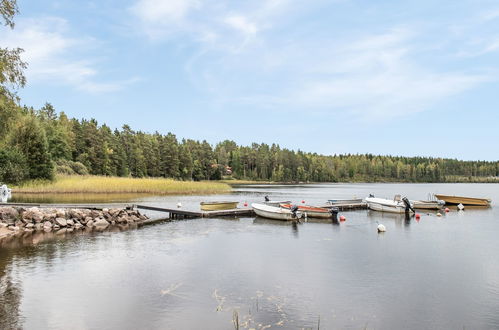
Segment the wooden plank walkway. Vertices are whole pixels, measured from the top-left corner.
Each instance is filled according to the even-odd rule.
[[[361,203],[357,203],[343,204],[339,204],[335,205],[327,204],[319,207],[328,208],[337,207],[340,211],[353,210],[363,209],[367,209],[367,203],[363,202]]]
[[[255,214],[252,208],[248,208],[232,209],[228,210],[208,211],[192,211],[184,210],[179,208],[175,209],[167,208],[156,207],[144,205],[134,205],[134,208],[147,210],[160,212],[164,212],[168,213],[168,217],[171,219],[199,218],[208,218],[228,216],[251,216]]]

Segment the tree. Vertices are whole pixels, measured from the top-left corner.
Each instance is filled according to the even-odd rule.
[[[18,149],[25,157],[29,170],[29,178],[34,179],[38,178],[47,179],[52,179],[54,166],[51,160],[48,148],[48,144],[45,132],[40,125],[36,117],[26,116],[18,123],[11,133],[10,140],[10,144]]]

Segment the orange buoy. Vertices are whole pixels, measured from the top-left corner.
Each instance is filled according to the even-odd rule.
[[[243,205],[245,206],[243,207],[247,207],[248,205],[248,203],[246,201]]]
[[[421,216],[418,212],[417,214],[416,212],[415,217],[418,221],[419,220]]]
[[[346,221],[346,217],[342,215],[339,217],[340,221]]]
[[[445,212],[447,213],[451,211],[450,210],[449,208],[445,208]]]
[[[305,200],[303,200],[300,202],[304,204],[305,202]]]

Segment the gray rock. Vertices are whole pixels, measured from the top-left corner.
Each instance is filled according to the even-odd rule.
[[[0,222],[0,228],[5,228],[9,225],[7,223]]]
[[[60,226],[61,227],[66,227],[67,225],[67,220],[63,218],[62,218],[59,217],[55,219],[55,224]]]
[[[70,226],[74,226],[74,220],[72,219],[70,219],[66,221],[67,225],[67,226],[72,227]]]
[[[28,225],[27,223],[25,227],[28,229],[31,229],[35,227],[36,226],[32,223],[28,223]]]
[[[104,219],[100,218],[101,219],[96,220],[94,224],[94,226],[99,227],[107,227],[109,224],[109,222]]]
[[[45,221],[43,224],[44,228],[52,228],[53,224],[49,221]]]
[[[0,219],[4,219],[4,220],[8,219],[12,219],[13,220],[19,218],[19,212],[13,207],[0,207]]]
[[[52,228],[55,230],[57,230],[61,228],[59,225],[55,224]]]
[[[65,210],[61,209],[57,209],[56,212],[56,217],[59,218],[65,218],[66,216],[66,214]]]
[[[92,220],[90,220],[86,222],[86,226],[89,227],[93,227],[94,223],[94,221]]]

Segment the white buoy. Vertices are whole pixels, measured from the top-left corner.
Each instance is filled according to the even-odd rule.
[[[181,208],[182,206],[182,205],[179,201],[177,204],[177,208]]]
[[[386,231],[386,227],[382,224],[378,224],[377,229],[378,232],[384,232]]]
[[[461,203],[457,205],[458,210],[462,211],[463,209],[464,211],[464,205]]]

